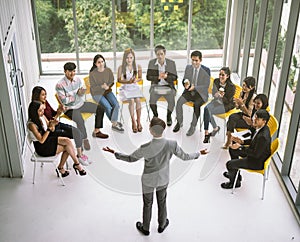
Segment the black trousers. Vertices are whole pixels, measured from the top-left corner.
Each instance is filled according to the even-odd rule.
[[[84,103],[80,108],[76,109],[71,109],[64,113],[77,124],[77,128],[81,131],[83,140],[87,138],[86,126],[85,128],[84,120],[82,117],[81,113],[95,113],[95,128],[102,128],[103,126],[103,120],[105,109],[100,105],[90,102],[84,102]]]
[[[230,115],[227,124],[227,131],[234,132],[234,129],[237,128],[246,128],[248,129],[252,126],[249,126],[243,118],[243,116],[242,112],[238,112],[240,113],[235,113]]]

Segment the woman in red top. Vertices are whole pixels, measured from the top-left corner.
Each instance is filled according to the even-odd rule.
[[[63,123],[60,122],[56,125],[55,130],[52,134],[58,137],[67,137],[71,139],[74,139],[77,151],[77,155],[79,162],[83,165],[87,166],[92,161],[89,161],[87,156],[83,154],[82,149],[82,135],[79,129],[73,126]],[[42,102],[45,106],[44,113],[45,117],[49,120],[57,120],[62,113],[63,111],[60,105],[57,110],[57,111],[54,110],[46,99],[47,99],[47,94],[46,90],[42,87],[41,86],[37,86],[33,88],[32,93],[32,101],[38,101]]]

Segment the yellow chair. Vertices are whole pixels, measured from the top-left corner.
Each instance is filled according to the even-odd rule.
[[[147,120],[150,121],[149,108],[148,103],[145,97],[143,96],[144,97],[140,97],[140,102],[142,103],[144,102],[146,106],[147,112]],[[120,115],[120,122],[124,123],[123,112],[123,106],[124,104],[128,104],[129,102],[128,100],[124,100],[124,102],[123,100],[121,104]],[[119,90],[122,85],[123,84],[117,81],[116,84],[116,94],[117,98],[119,94]],[[142,93],[143,93],[143,81],[142,79],[138,82],[137,83],[141,89]]]
[[[265,184],[268,179],[270,167],[270,164],[272,156],[278,151],[279,147],[279,140],[277,137],[271,144],[271,154],[267,159],[264,164],[264,169],[262,170],[258,170],[244,169],[240,168],[237,173],[235,178],[233,187],[232,192],[233,195],[234,191],[238,176],[239,175],[241,170],[243,170],[254,173],[258,173],[262,175],[263,177],[262,198],[261,196],[262,201],[264,198]]]
[[[278,122],[276,118],[274,118],[276,117],[270,114],[270,118],[267,124],[269,128],[271,137],[272,137],[277,130],[278,128]]]
[[[210,96],[212,96],[212,91],[214,83],[214,78],[212,77],[210,77],[210,84],[208,90],[209,97]],[[190,107],[194,107],[194,102],[190,101],[189,101],[184,104]],[[202,126],[203,122],[202,120],[202,116],[201,113],[199,118],[200,120],[200,133],[202,130]],[[207,103],[206,101],[202,106],[206,105]],[[209,98],[209,102],[211,99],[212,98]]]
[[[271,114],[270,113],[270,118],[267,124],[267,125],[269,128],[271,137],[272,137],[278,128],[278,122],[276,118]],[[239,128],[234,129],[238,132],[243,131],[248,129],[240,128]],[[268,111],[270,110],[265,109]]]
[[[94,114],[92,113],[83,113],[81,114],[83,119],[86,120]],[[72,121],[68,116],[63,113],[62,113],[60,117],[60,118],[64,118],[68,120]],[[57,92],[55,95],[57,102],[61,105],[63,105],[60,99],[59,98]]]
[[[96,103],[94,99],[90,98],[91,99],[87,99],[87,94],[91,94],[90,89],[90,87],[89,76],[87,76],[83,78],[86,89],[85,96],[85,100],[91,102]]]
[[[219,118],[224,120],[224,140],[226,136],[226,121],[228,117],[232,114],[239,112],[240,112],[240,110],[236,108],[234,108],[225,113],[221,114],[215,114],[215,116]],[[240,94],[242,91],[242,87],[236,84],[235,85],[236,89],[235,90],[234,98],[239,98]]]

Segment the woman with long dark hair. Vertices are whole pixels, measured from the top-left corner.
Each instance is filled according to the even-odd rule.
[[[239,98],[235,98],[234,100],[236,108],[240,109],[241,111],[242,112],[235,113],[229,116],[229,119],[227,123],[227,138],[226,142],[222,148],[224,149],[228,149],[228,148],[231,143],[231,135],[234,131],[234,129],[238,127],[243,128],[247,128],[250,126],[245,123],[243,116],[251,117],[252,111],[254,107],[254,103],[253,101],[255,97],[254,92],[255,94],[255,89],[256,81],[254,77],[248,76],[250,77],[246,77],[243,81],[242,87],[242,91]]]
[[[203,143],[208,143],[211,136],[215,136],[218,131],[219,133],[220,127],[216,123],[214,119],[213,114],[221,114],[229,111],[234,108],[234,104],[233,99],[235,91],[235,85],[231,81],[230,76],[231,72],[228,67],[222,67],[219,72],[219,78],[214,79],[214,86],[213,84],[212,94],[214,98],[204,109],[204,123],[205,137]],[[213,127],[213,131],[210,133],[208,132],[209,122]]]
[[[119,110],[120,106],[114,94],[113,93],[111,88],[114,84],[114,77],[112,72],[110,68],[106,67],[105,59],[101,54],[97,54],[94,58],[92,67],[89,74],[90,88],[92,96],[94,100],[105,108],[105,112],[112,124],[112,129],[120,132],[124,132],[122,125],[118,121]]]
[[[83,144],[81,131],[77,128],[73,126],[61,122],[57,122],[59,123],[55,126],[55,131],[50,134],[63,137],[67,137],[71,139],[74,139],[77,151],[77,155],[79,162],[83,165],[89,165],[87,164],[92,162],[90,161],[89,161],[87,156],[83,154],[82,149],[82,142]],[[63,111],[61,106],[59,105],[58,109],[55,111],[51,106],[47,100],[47,93],[45,89],[43,87],[39,86],[35,86],[32,91],[32,101],[39,101],[45,105],[44,116],[49,120],[57,120]]]
[[[44,115],[45,105],[38,101],[32,101],[29,106],[28,111],[28,116],[29,118],[27,126],[37,154],[45,157],[52,156],[56,154],[62,153],[60,162],[58,166],[58,169],[62,177],[65,177],[69,175],[68,171],[64,169],[64,165],[70,155],[74,162],[73,167],[77,175],[78,173],[82,176],[86,175],[86,171],[84,170],[76,157],[72,142],[69,138],[65,137],[58,137],[50,134],[55,131],[55,126],[59,122],[56,120],[52,120],[48,121]],[[57,174],[59,176],[58,171]]]

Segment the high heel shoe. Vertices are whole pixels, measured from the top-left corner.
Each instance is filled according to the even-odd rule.
[[[209,134],[207,135],[205,135],[205,137],[203,141],[203,143],[210,143],[210,136],[212,135]]]
[[[80,170],[76,167],[80,165],[80,163],[76,164],[74,162],[73,167],[76,173],[77,176],[79,171],[80,176],[83,176],[87,174],[85,170],[84,169]]]
[[[70,172],[66,171],[63,173],[62,173],[59,171],[63,169],[64,168],[57,167],[57,169],[55,170],[57,174],[58,177],[61,175],[61,177],[65,177],[69,175],[69,173]],[[60,175],[59,174],[60,172]]]
[[[132,124],[132,129],[133,133],[137,133],[138,131],[138,127],[137,129],[136,125]]]
[[[140,123],[138,125],[137,123],[137,128],[138,132],[142,132],[143,127],[142,127]]]
[[[220,128],[221,127],[217,126],[217,129],[212,131],[210,134],[210,136],[214,137],[218,132],[219,134]]]

